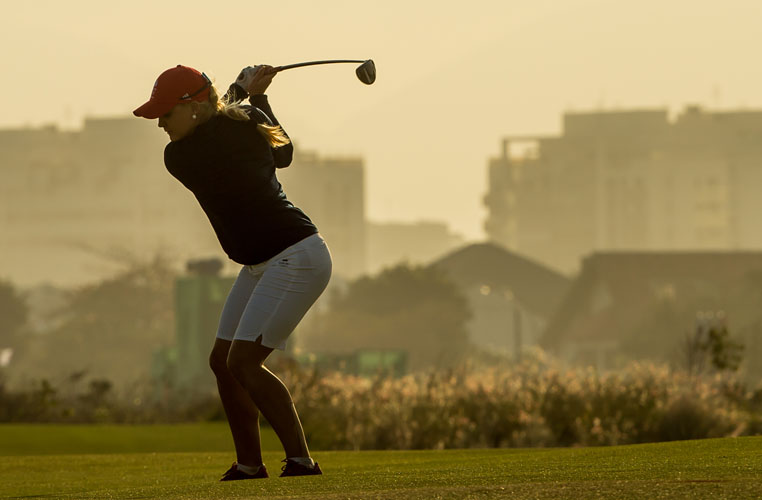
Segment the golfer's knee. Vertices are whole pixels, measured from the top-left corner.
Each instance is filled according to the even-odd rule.
[[[260,366],[240,353],[234,350],[231,350],[226,359],[226,369],[242,384],[246,381],[250,381],[257,378],[258,373],[257,373]]]
[[[226,362],[226,366],[228,370],[239,382],[243,382],[247,377],[247,371],[246,360],[239,356],[235,354],[237,353],[231,351],[228,357]]]
[[[212,350],[209,359],[209,364],[212,371],[217,377],[227,374],[228,370],[227,361],[227,352],[221,352],[216,350]]]

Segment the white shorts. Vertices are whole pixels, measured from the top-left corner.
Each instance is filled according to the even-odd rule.
[[[283,350],[290,334],[327,286],[332,272],[332,262],[330,252],[323,238],[316,233],[289,247],[262,264],[243,266],[228,296],[221,315],[217,338],[230,341],[235,340],[255,341],[261,336],[263,346]]]

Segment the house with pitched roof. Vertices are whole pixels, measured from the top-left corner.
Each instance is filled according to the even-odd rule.
[[[468,326],[471,341],[480,348],[517,357],[526,348],[537,345],[541,334],[569,289],[571,282],[569,278],[534,261],[492,243],[482,243],[462,247],[431,264],[440,269],[463,290],[473,311],[473,316]]]

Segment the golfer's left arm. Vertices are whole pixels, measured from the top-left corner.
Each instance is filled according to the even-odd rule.
[[[264,115],[262,121],[271,125],[279,125],[285,136],[290,138],[285,130],[275,116],[270,106],[266,94],[254,94],[249,97],[249,101],[253,107],[255,113],[258,112]],[[292,160],[293,154],[293,145],[290,141],[288,144],[275,148],[271,148],[275,163],[276,168],[284,168],[289,166]]]
[[[265,123],[280,126],[285,136],[289,137],[287,133],[275,116],[269,104],[267,97],[265,93],[276,73],[270,65],[261,65],[258,69],[251,81],[249,81],[246,89],[244,89],[236,83],[231,85],[228,94],[232,93],[233,99],[237,101],[243,100],[248,95],[249,101],[253,108],[251,115],[254,120],[258,123]],[[293,145],[290,143],[286,145],[271,149],[274,159],[276,168],[284,168],[289,166],[293,157]]]

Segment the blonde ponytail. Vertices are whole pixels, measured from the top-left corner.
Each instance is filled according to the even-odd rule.
[[[221,114],[231,119],[241,121],[249,121],[250,117],[245,107],[240,102],[230,101],[227,95],[220,99],[217,89],[213,85],[210,87],[209,102],[217,114]],[[258,132],[267,140],[271,147],[275,148],[285,146],[291,142],[283,130],[279,125],[271,125],[260,123],[257,127]]]
[[[274,126],[261,123],[257,125],[258,131],[267,139],[271,147],[276,148],[284,146],[291,142],[279,124]]]

